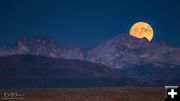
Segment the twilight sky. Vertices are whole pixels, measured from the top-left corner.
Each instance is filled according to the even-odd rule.
[[[22,37],[39,35],[37,36],[49,36],[55,39],[58,43],[63,44],[67,44],[71,43],[77,45],[81,47],[85,47],[110,38],[119,34],[129,32],[131,26],[136,22],[140,21],[144,21],[148,23],[153,27],[155,35],[153,40],[158,41],[164,41],[177,46],[180,47],[180,1],[178,0],[0,0],[0,44],[9,44]]]

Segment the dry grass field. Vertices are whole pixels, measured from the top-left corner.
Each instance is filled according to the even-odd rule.
[[[9,101],[7,100],[14,101],[164,101],[164,88],[60,88],[56,89],[54,88],[52,89],[9,89],[0,89],[0,101]]]

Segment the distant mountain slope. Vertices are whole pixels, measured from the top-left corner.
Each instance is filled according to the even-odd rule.
[[[12,55],[10,56],[6,56],[0,57],[0,88],[26,88],[53,87],[123,87],[136,86],[140,87],[149,86],[159,86],[172,85],[176,85],[180,84],[180,76],[179,78],[180,70],[180,65],[167,64],[163,67],[156,67],[152,64],[140,65],[129,65],[129,67],[120,69],[116,69],[110,68],[104,65],[89,62],[80,60],[67,59],[53,58],[43,56],[31,55]]]
[[[18,40],[12,45],[5,48],[0,48],[0,56],[4,56],[18,54],[28,54],[40,56],[44,56],[60,58],[69,59],[76,59],[90,61],[90,62],[103,64],[109,67],[121,69],[122,68],[129,67],[129,65],[138,65],[153,64],[153,66],[163,67],[165,64],[169,64],[180,65],[180,48],[176,48],[161,42],[148,42],[147,40],[143,39],[138,39],[131,36],[127,34],[121,34],[123,35],[116,36],[110,39],[105,41],[98,44],[93,47],[85,48],[87,49],[82,49],[78,47],[72,45],[68,45],[63,47],[59,45],[52,39],[48,37],[29,37]]]
[[[64,79],[71,78],[106,78],[115,78],[120,76],[118,72],[103,65],[89,62],[80,60],[61,59],[59,58],[51,58],[42,56],[24,55],[14,55],[10,56],[0,57],[0,78],[45,78],[49,79],[50,78],[66,78]]]
[[[121,69],[117,69],[122,76],[123,74],[125,78],[126,76],[133,79],[140,80],[150,81],[149,83],[150,85],[153,84],[166,86],[164,85],[179,85],[180,83],[180,65],[168,64],[164,65],[162,69],[162,67],[154,67],[154,65],[152,64],[148,64],[144,65],[136,65]]]
[[[56,87],[105,87],[126,86],[138,86],[142,85],[143,86],[148,84],[144,81],[138,81],[134,79],[129,78],[122,75],[117,70],[107,67],[103,65],[89,62],[80,60],[65,59],[55,58],[51,58],[43,56],[29,55],[14,55],[10,56],[6,56],[0,57],[0,88],[37,88],[46,87],[44,88],[51,87],[49,88]]]

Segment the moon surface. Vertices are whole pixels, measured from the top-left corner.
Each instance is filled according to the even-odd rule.
[[[145,38],[150,42],[152,40],[153,36],[153,29],[152,28],[148,23],[144,22],[140,22],[136,23],[131,27],[130,31],[130,35],[140,39]]]

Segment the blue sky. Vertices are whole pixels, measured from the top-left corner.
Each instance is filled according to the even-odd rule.
[[[49,36],[53,38],[60,44],[69,44],[71,43],[81,47],[86,47],[94,44],[101,41],[105,40],[122,33],[128,33],[131,26],[136,22],[140,21],[144,21],[148,23],[153,27],[155,35],[153,39],[155,41],[163,41],[180,47],[180,31],[179,33],[180,25],[180,1],[176,0],[0,0],[0,43],[4,45],[12,43],[17,39],[28,36]]]

